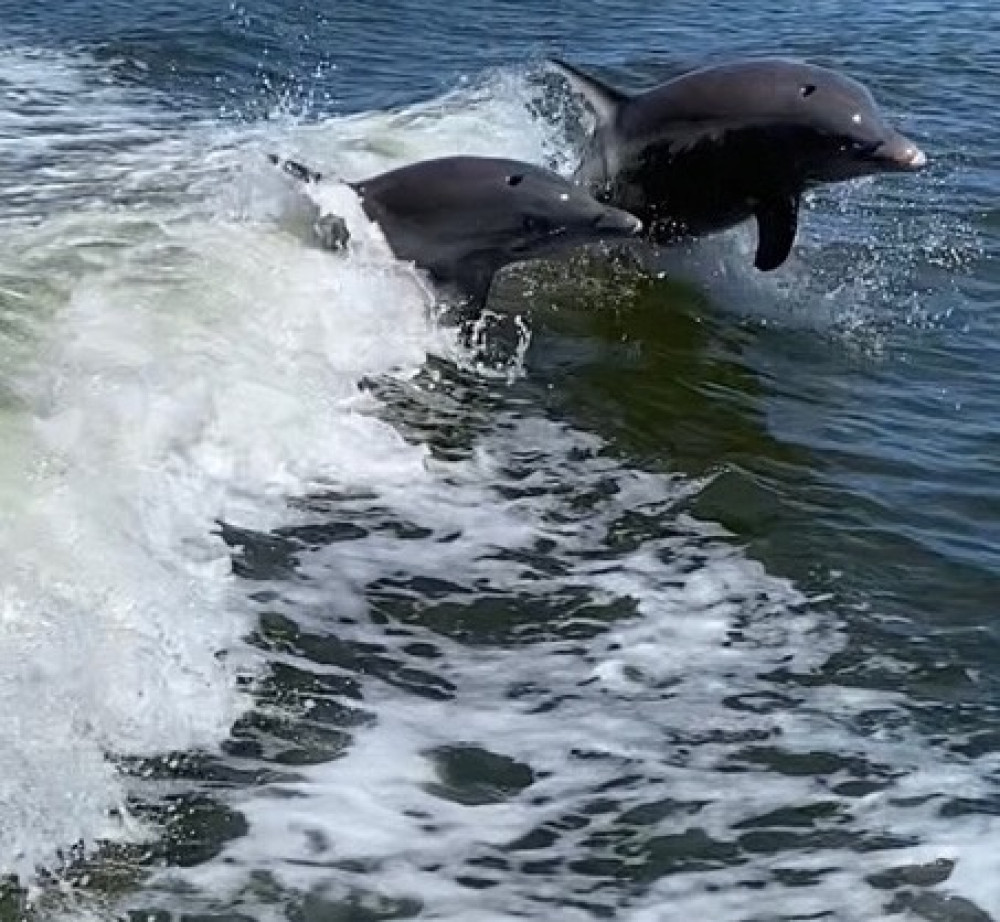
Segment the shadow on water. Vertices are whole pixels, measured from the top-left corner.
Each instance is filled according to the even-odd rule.
[[[767,543],[776,532],[773,519],[792,498],[795,491],[810,484],[822,463],[808,448],[778,439],[768,426],[768,383],[747,355],[758,345],[761,331],[721,312],[695,287],[666,279],[628,278],[626,293],[584,308],[556,297],[551,309],[536,318],[536,335],[528,360],[530,378],[544,389],[549,410],[601,435],[626,463],[698,477],[710,476],[707,485],[690,499],[690,512],[721,524],[767,557]]]

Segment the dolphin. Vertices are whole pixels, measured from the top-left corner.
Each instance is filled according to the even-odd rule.
[[[622,209],[598,202],[587,190],[547,169],[516,160],[475,156],[450,156],[415,163],[350,184],[358,195],[367,217],[379,225],[394,255],[425,270],[436,284],[460,293],[476,311],[484,306],[495,274],[507,264],[546,257],[575,246],[637,235],[642,228],[642,221]],[[320,181],[321,175],[306,166],[272,156],[270,160],[304,183]],[[345,241],[341,226],[327,227],[321,231],[339,246]]]
[[[876,173],[919,170],[927,163],[926,154],[884,120],[869,90],[858,81],[830,69],[782,58],[753,58],[694,70],[632,97],[561,60],[548,61],[595,113],[597,124],[576,177],[603,200],[640,216],[652,240],[662,244],[723,230],[755,216],[758,240],[754,264],[761,271],[773,270],[786,261],[796,236],[801,195],[806,188]]]

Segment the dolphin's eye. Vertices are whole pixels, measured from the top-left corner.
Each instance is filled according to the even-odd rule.
[[[522,182],[524,178],[523,174],[514,174],[506,177],[506,181],[508,185],[513,186],[517,186]]]
[[[800,89],[800,95],[804,98],[808,97],[814,93],[817,89],[815,85],[811,84],[804,84]]]

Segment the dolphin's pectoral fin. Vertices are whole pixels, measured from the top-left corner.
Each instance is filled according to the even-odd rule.
[[[459,299],[457,318],[462,321],[477,319],[486,306],[490,290],[497,268],[490,260],[478,258],[468,258],[454,264],[429,266],[429,273],[434,282],[443,288],[450,289]]]
[[[763,200],[758,205],[755,213],[758,229],[758,243],[754,263],[757,269],[765,272],[773,270],[782,265],[787,259],[796,236],[799,206],[800,199],[798,194],[786,194]]]
[[[492,268],[478,266],[463,272],[457,280],[458,287],[463,298],[463,304],[460,313],[463,319],[476,319],[486,307],[494,275]]]

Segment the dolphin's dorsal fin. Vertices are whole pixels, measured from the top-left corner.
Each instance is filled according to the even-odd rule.
[[[298,180],[305,183],[314,182],[318,182],[323,178],[322,174],[306,166],[301,163],[290,159],[282,158],[270,152],[267,156],[271,163],[277,166],[289,175]]]
[[[629,98],[626,94],[607,85],[596,78],[561,60],[552,58],[546,62],[566,80],[573,91],[582,97],[595,113],[598,121],[598,128],[614,123],[618,110]]]

